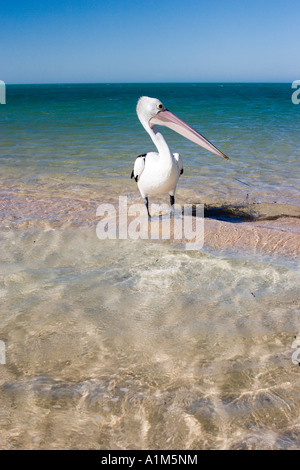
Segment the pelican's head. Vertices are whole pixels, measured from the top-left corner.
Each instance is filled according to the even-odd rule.
[[[142,96],[138,101],[136,111],[137,109],[137,114],[141,122],[146,122],[150,125],[149,121],[161,111],[165,109],[165,108],[161,101],[155,98],[151,98],[146,96]]]
[[[229,158],[220,151],[202,135],[168,110],[165,107],[161,101],[155,98],[151,98],[143,95],[139,100],[137,104],[137,114],[144,128],[149,132],[149,128],[151,129],[156,125],[161,125],[170,128],[183,136],[213,153],[222,157],[228,160]]]

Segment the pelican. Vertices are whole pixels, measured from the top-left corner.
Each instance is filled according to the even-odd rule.
[[[175,131],[183,136],[213,153],[228,160],[229,158],[218,149],[202,135],[195,130],[168,110],[159,99],[142,96],[137,103],[137,115],[142,125],[150,136],[158,151],[139,155],[135,160],[134,167],[131,176],[137,183],[138,188],[145,204],[149,218],[151,218],[149,210],[149,196],[155,196],[168,193],[170,197],[171,210],[173,210],[175,199],[175,193],[178,181],[180,176],[183,172],[183,165],[181,157],[179,153],[172,153],[166,141],[161,133],[156,126],[165,126]]]

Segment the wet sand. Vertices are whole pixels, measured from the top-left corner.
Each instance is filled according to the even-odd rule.
[[[220,250],[232,249],[240,252],[244,249],[249,253],[257,253],[279,256],[286,256],[296,260],[299,259],[300,251],[300,208],[296,206],[280,204],[271,204],[263,203],[261,204],[253,204],[246,206],[208,208],[205,221],[205,245],[210,247],[217,251]],[[218,220],[210,218],[213,217]]]
[[[244,253],[262,254],[276,256],[284,256],[297,260],[300,254],[300,207],[294,205],[270,203],[238,204],[226,204],[218,203],[212,204],[205,204],[204,211],[205,222],[204,233],[204,247],[221,253],[227,250],[232,250],[238,253]],[[100,199],[81,200],[74,197],[39,197],[28,195],[19,195],[5,193],[0,202],[0,223],[2,227],[19,226],[25,228],[36,224],[57,227],[96,225],[99,219],[95,216]],[[133,195],[129,197],[131,203],[142,202]],[[117,208],[116,198],[106,198],[107,202],[114,203]],[[184,244],[188,241],[183,238],[180,242]],[[178,240],[172,240],[179,244]]]

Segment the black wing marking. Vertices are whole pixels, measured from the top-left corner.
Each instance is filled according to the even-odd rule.
[[[131,179],[134,178],[137,183],[138,179],[139,175],[134,175],[134,170],[133,168],[131,175]],[[146,154],[142,154],[136,157],[135,161],[135,163],[138,158],[143,158],[145,164],[146,155],[148,154],[144,153]]]

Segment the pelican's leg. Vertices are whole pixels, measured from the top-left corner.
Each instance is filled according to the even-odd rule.
[[[151,217],[150,213],[149,212],[149,204],[148,197],[145,197],[144,199],[144,203],[146,207],[148,215],[149,220]]]
[[[174,216],[174,209],[175,199],[174,195],[170,195],[170,199],[171,211],[171,215]]]

